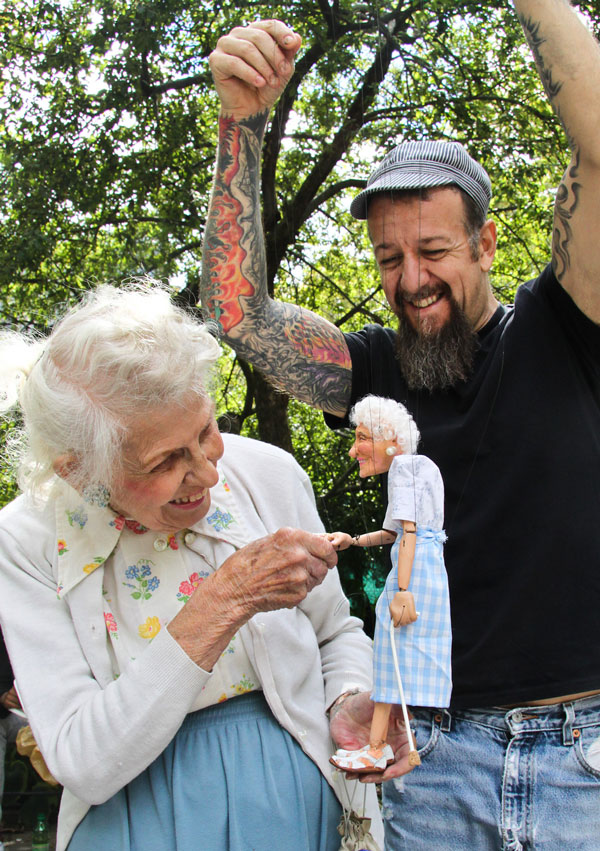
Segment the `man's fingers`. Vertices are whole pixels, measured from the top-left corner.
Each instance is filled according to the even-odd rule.
[[[288,57],[294,55],[298,50],[302,43],[301,37],[293,30],[277,19],[254,21],[250,26],[254,28],[258,28],[262,29],[272,37],[282,50],[286,51]]]
[[[252,25],[248,27],[237,27],[228,34],[219,39],[216,50],[211,54],[210,61],[211,69],[217,80],[235,76],[251,85],[263,85],[267,83],[274,87],[287,80],[293,68],[293,52],[282,50],[269,33],[259,27]]]

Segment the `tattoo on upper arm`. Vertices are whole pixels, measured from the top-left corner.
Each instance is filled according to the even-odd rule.
[[[252,363],[265,374],[274,386],[313,406],[341,415],[347,410],[351,389],[351,362],[343,334],[334,326],[317,316],[294,305],[271,302],[268,313],[258,307],[255,311],[250,304],[247,312],[248,324],[235,339],[230,341],[240,356]]]
[[[571,220],[578,206],[581,188],[581,184],[577,180],[579,172],[579,149],[574,150],[572,163],[558,189],[555,204],[555,208],[552,253],[552,263],[554,272],[558,281],[562,283],[565,273],[569,270],[571,262],[569,248],[573,233]]]

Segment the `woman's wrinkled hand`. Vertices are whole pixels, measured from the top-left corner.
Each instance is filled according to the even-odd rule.
[[[301,45],[301,37],[279,20],[260,20],[243,27],[236,27],[228,34],[220,38],[215,49],[208,58],[223,113],[239,120],[270,110],[286,86],[294,70],[294,57]]]
[[[257,613],[295,607],[305,599],[309,592],[325,579],[329,569],[337,564],[337,554],[325,536],[290,528],[282,528],[276,532],[246,545],[224,561],[217,570],[202,582],[183,608],[169,624],[168,631],[196,664],[206,670],[210,671],[237,630]]]
[[[224,562],[214,578],[222,584],[232,605],[237,605],[250,617],[258,612],[293,607],[302,602],[310,591],[322,582],[330,568],[336,565],[337,557],[332,545],[323,536],[296,529],[282,528],[273,534],[247,545]]]
[[[354,750],[362,747],[369,742],[371,725],[374,705],[367,693],[360,693],[348,697],[342,701],[338,708],[334,707],[330,715],[330,734],[337,747]],[[383,773],[361,774],[346,773],[347,779],[358,779],[362,782],[375,782],[380,783],[409,773],[412,769],[408,762],[409,746],[405,728],[403,723],[401,706],[393,705],[391,711],[387,739],[395,754],[395,760]]]

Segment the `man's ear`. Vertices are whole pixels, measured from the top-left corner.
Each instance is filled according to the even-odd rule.
[[[53,463],[53,467],[55,474],[70,484],[74,474],[76,472],[78,464],[76,455],[68,452],[57,457]]]
[[[486,221],[480,232],[480,239],[479,243],[480,249],[480,266],[483,272],[489,272],[495,255],[497,240],[497,231],[495,222],[491,219]]]

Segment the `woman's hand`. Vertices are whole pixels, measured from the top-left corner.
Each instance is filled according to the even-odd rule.
[[[352,546],[353,538],[349,534],[340,532],[339,532],[325,534],[327,539],[333,546],[336,551],[344,550]]]
[[[349,696],[342,701],[338,708],[334,706],[330,714],[330,734],[337,747],[354,750],[364,746],[370,739],[370,731],[374,705],[367,692]],[[401,706],[393,705],[391,711],[387,739],[395,754],[395,761],[383,773],[359,774],[346,773],[347,779],[359,779],[363,782],[382,782],[405,774],[413,769],[408,763],[409,747],[405,729],[402,721]]]
[[[275,20],[255,21],[246,27],[236,27],[227,35],[220,38],[215,49],[208,58],[223,113],[240,120],[270,109],[278,99],[288,82],[294,70],[294,57],[301,45],[301,37],[280,21]]]
[[[294,607],[304,600],[309,592],[323,581],[329,569],[337,564],[337,556],[331,544],[324,536],[290,528],[284,528],[244,547],[225,560],[216,572],[202,582],[180,613],[169,623],[168,630],[192,659],[205,670],[211,669],[237,630],[257,612]]]

